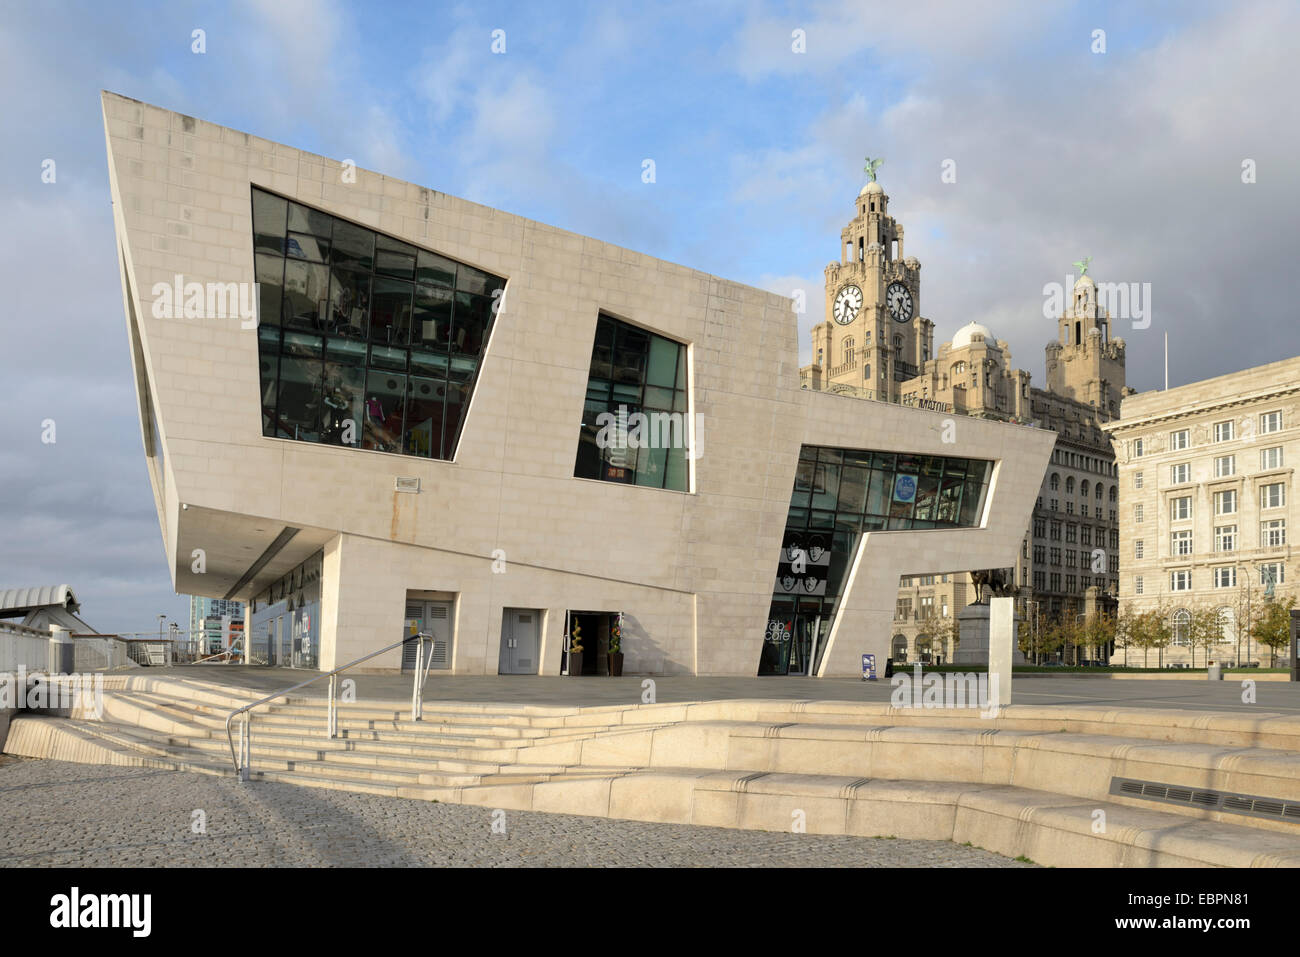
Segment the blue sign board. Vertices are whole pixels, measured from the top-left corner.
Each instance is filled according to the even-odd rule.
[[[899,502],[912,502],[915,497],[917,486],[916,476],[907,475],[899,475],[896,479],[893,497],[894,501]]]
[[[877,680],[875,658],[874,654],[862,654],[862,674],[863,680]]]

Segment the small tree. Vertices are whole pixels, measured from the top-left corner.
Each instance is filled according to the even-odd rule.
[[[1106,611],[1101,610],[1085,618],[1080,624],[1078,630],[1078,638],[1079,644],[1090,652],[1090,657],[1095,660],[1099,658],[1099,651],[1116,638],[1116,618]]]
[[[934,618],[928,629],[936,646],[947,662],[951,662],[960,640],[960,634],[959,623],[955,616]]]
[[[1208,607],[1197,607],[1190,610],[1187,635],[1191,649],[1192,660],[1191,665],[1195,667],[1196,648],[1200,646],[1206,648],[1206,662],[1208,667],[1209,648],[1219,640],[1221,629],[1218,609]]]
[[[1037,664],[1035,644],[1034,624],[1032,620],[1022,618],[1017,627],[1017,643],[1020,650],[1031,663]]]
[[[1131,639],[1134,646],[1142,649],[1144,661],[1143,666],[1149,668],[1149,654],[1152,649],[1161,650],[1168,645],[1171,638],[1171,631],[1167,609],[1162,606],[1135,614],[1130,625]]]
[[[1125,650],[1124,662],[1127,666],[1127,649],[1136,646],[1136,626],[1139,616],[1126,604],[1115,617],[1113,635],[1116,651]]]
[[[1051,618],[1041,623],[1040,648],[1045,655],[1056,654],[1064,649],[1069,642],[1073,633],[1071,620],[1065,617]]]
[[[1268,646],[1271,652],[1270,668],[1276,665],[1277,648],[1286,646],[1290,639],[1290,610],[1296,605],[1296,599],[1292,596],[1283,601],[1274,597],[1266,599],[1258,614],[1251,634],[1260,644]]]

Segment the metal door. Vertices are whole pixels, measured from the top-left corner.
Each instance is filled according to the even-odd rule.
[[[409,601],[406,608],[404,638],[423,632],[432,635],[431,649],[426,643],[426,654],[432,655],[428,666],[433,670],[450,670],[452,653],[451,603],[444,601]],[[417,642],[409,642],[403,646],[402,671],[410,671],[414,669],[416,661]]]
[[[503,612],[499,658],[499,674],[537,674],[540,648],[540,611],[533,609],[519,609],[505,608]]]

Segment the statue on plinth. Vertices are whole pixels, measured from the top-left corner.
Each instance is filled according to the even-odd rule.
[[[984,595],[984,587],[988,587],[990,591],[990,597],[1017,597],[1019,590],[1014,583],[1014,569],[985,569],[970,572],[976,593],[975,600],[970,604],[983,605],[988,603]]]

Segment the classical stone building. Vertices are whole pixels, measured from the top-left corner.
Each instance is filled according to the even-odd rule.
[[[409,668],[417,631],[433,635],[434,668],[462,674],[598,673],[618,635],[627,673],[858,675],[864,654],[887,657],[899,575],[1011,563],[1053,441],[1040,430],[972,417],[953,442],[943,440],[943,413],[800,389],[796,319],[789,299],[121,96],[103,95],[116,242],[144,447],[169,571],[179,592],[245,602],[250,658],[305,668],[333,668],[374,652],[366,667]],[[925,361],[926,340],[899,316],[908,363]],[[868,224],[902,244],[880,209],[860,224],[864,262]],[[891,257],[887,275],[916,278]]]
[[[1123,571],[1119,594],[1121,608],[1133,611],[1159,609],[1168,614],[1173,633],[1172,645],[1150,663],[1186,665],[1214,660],[1229,663],[1270,660],[1270,652],[1254,643],[1249,630],[1267,593],[1286,598],[1298,595],[1293,550],[1288,534],[1297,492],[1295,469],[1300,453],[1300,357],[1296,357],[1174,388],[1127,395],[1122,402],[1122,417],[1106,426],[1117,448],[1122,491],[1121,530]],[[1206,647],[1191,648],[1187,628],[1195,609],[1213,610],[1219,617],[1218,639]],[[1126,653],[1120,649],[1113,660],[1123,662]],[[1142,652],[1128,651],[1129,663]]]
[[[1014,368],[1010,348],[981,323],[968,322],[934,352],[934,322],[919,315],[921,263],[914,257],[903,257],[903,226],[888,213],[889,198],[874,180],[857,195],[853,218],[841,233],[841,262],[826,267],[826,319],[812,328],[813,362],[800,370],[803,387],[963,416],[1030,425],[1057,433],[1052,459],[1036,498],[1033,519],[1008,574],[1019,593],[1021,615],[1039,625],[1044,618],[1083,614],[1117,591],[1118,509],[1113,453],[1100,425],[1116,416],[1125,381],[1125,342],[1111,337],[1110,316],[1098,296],[1096,283],[1085,274],[1075,283],[1057,324],[1057,338],[1046,347],[1046,389],[1032,388],[1030,373]],[[901,578],[890,653],[898,661],[951,657],[951,619],[976,597],[967,574],[946,574],[936,573]]]

